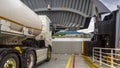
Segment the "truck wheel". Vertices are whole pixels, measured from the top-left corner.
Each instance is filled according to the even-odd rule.
[[[4,57],[0,63],[0,68],[19,68],[19,59],[17,55],[13,53],[9,54],[5,56]]]
[[[47,56],[47,60],[45,61],[50,61],[51,57],[51,55],[52,51],[51,51],[50,47],[48,47]]]
[[[35,66],[35,57],[36,59],[35,54],[33,51],[29,51],[27,55],[27,67],[30,68],[34,68]]]

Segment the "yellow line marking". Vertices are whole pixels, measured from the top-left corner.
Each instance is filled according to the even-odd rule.
[[[71,61],[72,59],[72,55],[70,55],[68,61],[66,65],[66,68],[69,68],[70,66]]]
[[[90,68],[101,68],[95,64],[86,56],[82,55],[82,57],[86,63]]]
[[[84,41],[82,41],[82,54],[84,54]]]

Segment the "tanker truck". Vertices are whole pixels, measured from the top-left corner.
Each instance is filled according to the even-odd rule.
[[[50,26],[49,26],[51,22],[49,18],[47,16],[43,15],[38,15],[36,14],[29,8],[19,0],[0,0],[0,68],[35,68],[36,64],[41,63],[43,61],[49,61],[51,58],[52,47],[51,38],[51,33]]]

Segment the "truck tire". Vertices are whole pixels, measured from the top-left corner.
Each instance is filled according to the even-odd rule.
[[[7,55],[3,57],[2,61],[0,63],[0,68],[20,68],[19,65],[19,59],[17,55],[13,53],[9,54],[7,54]]]
[[[36,63],[35,59],[36,57],[35,58],[35,53],[33,51],[29,51],[27,54],[27,68],[34,68]]]
[[[47,62],[50,61],[52,52],[50,47],[48,47],[47,56],[47,61],[46,59]]]

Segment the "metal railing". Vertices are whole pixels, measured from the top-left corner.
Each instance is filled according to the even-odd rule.
[[[93,50],[93,62],[98,62],[100,66],[105,65],[112,68],[120,68],[120,49],[114,48],[104,48],[94,47]]]

